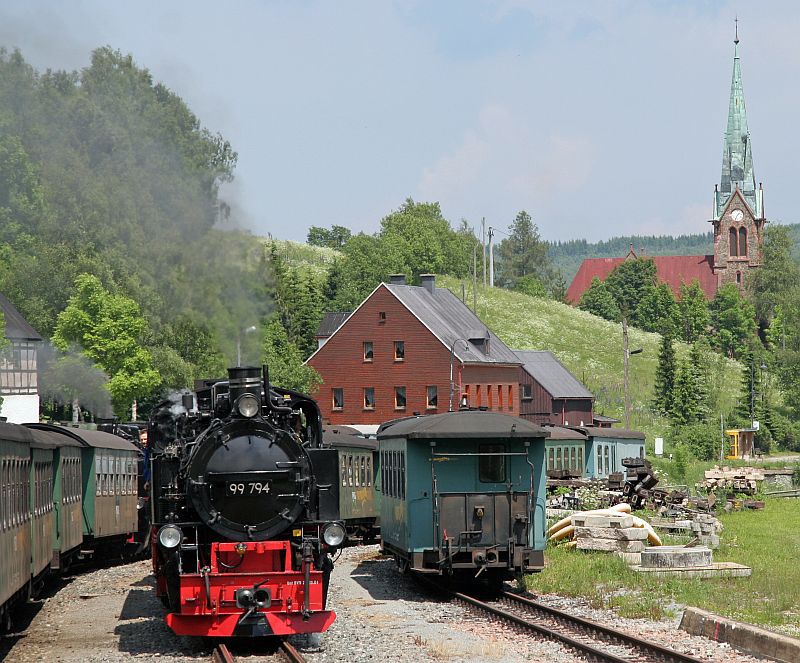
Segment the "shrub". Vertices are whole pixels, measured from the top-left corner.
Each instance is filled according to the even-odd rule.
[[[692,456],[699,460],[711,460],[718,458],[722,442],[720,429],[715,424],[707,423],[695,423],[676,427],[672,431],[672,437],[678,446],[683,445]]]

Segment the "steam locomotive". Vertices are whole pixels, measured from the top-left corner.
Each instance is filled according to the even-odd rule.
[[[227,379],[196,382],[194,394],[184,394],[180,404],[166,400],[155,408],[148,425],[152,552],[158,595],[168,608],[167,623],[176,634],[215,637],[280,635],[323,632],[334,622],[335,614],[325,608],[332,563],[329,555],[344,542],[346,532],[340,517],[337,456],[335,449],[323,448],[321,418],[316,402],[302,394],[270,385],[267,366],[230,368]]]

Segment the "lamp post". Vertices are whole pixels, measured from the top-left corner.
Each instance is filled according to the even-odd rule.
[[[256,331],[256,326],[252,325],[239,332],[237,336],[237,367],[241,365],[241,335],[249,333]]]
[[[465,350],[469,349],[468,342],[465,338],[456,338],[451,345],[449,378],[450,382],[449,404],[448,409],[449,413],[453,411],[454,380],[453,379],[453,369],[454,351],[456,343],[462,340],[465,344]]]

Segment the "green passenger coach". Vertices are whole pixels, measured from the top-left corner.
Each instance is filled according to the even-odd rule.
[[[520,574],[539,571],[544,567],[543,551],[545,546],[545,440],[549,434],[546,429],[519,418],[497,413],[470,410],[397,420],[383,425],[378,433],[381,475],[381,533],[384,552],[395,556],[401,569],[433,574],[482,576],[491,582],[511,579]]]

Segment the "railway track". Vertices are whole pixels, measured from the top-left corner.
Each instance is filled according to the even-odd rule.
[[[283,661],[287,663],[306,663],[304,658],[293,645],[286,641],[281,641],[274,653],[266,653],[258,657],[265,661]],[[236,663],[237,659],[231,652],[229,648],[226,644],[220,643],[214,648],[211,658],[212,663]],[[248,654],[248,659],[251,659],[250,654]]]
[[[701,659],[677,652],[628,634],[542,604],[516,594],[504,592],[496,599],[485,601],[463,593],[451,591],[452,597],[485,613],[540,636],[559,643],[586,660],[613,663],[701,663]]]

